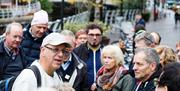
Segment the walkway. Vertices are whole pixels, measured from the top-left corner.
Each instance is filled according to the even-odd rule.
[[[167,45],[173,48],[174,49],[175,49],[175,45],[178,40],[180,41],[180,22],[179,20],[178,25],[175,25],[174,20],[174,13],[172,11],[168,11],[167,13],[167,17],[162,19],[160,19],[156,21],[151,20],[149,23],[147,23],[146,29],[149,31],[155,31],[159,33],[160,33],[160,34],[162,38],[161,44]]]

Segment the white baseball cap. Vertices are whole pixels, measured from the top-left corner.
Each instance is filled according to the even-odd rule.
[[[71,47],[71,44],[69,40],[67,40],[67,38],[63,35],[59,33],[51,33],[44,38],[42,43],[41,46],[42,47],[48,44],[56,46],[58,45],[65,44],[70,47]]]

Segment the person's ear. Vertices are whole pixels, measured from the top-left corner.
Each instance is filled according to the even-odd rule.
[[[155,71],[157,67],[157,64],[154,62],[150,64],[150,67],[151,71]]]

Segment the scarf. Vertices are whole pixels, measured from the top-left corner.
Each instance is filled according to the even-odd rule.
[[[97,85],[103,89],[103,91],[107,91],[112,89],[113,87],[117,82],[124,74],[125,73],[127,73],[127,71],[123,66],[117,67],[114,68],[109,71],[103,66],[103,68],[102,66],[98,72],[97,77]]]

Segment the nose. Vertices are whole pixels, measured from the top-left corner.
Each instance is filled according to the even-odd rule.
[[[23,38],[18,36],[15,38],[17,42],[21,42],[22,39]]]
[[[133,65],[133,70],[136,70],[137,68],[136,64]]]
[[[42,26],[42,28],[40,28],[40,32],[43,33],[45,32],[45,30]]]
[[[57,54],[59,57],[63,57],[63,55],[64,55],[62,51],[58,51]]]
[[[109,61],[109,59],[108,58],[104,58],[104,63],[106,63],[106,65]]]

